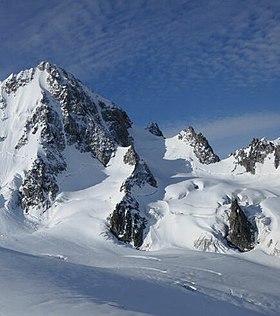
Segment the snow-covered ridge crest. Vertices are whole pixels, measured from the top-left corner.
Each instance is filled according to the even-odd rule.
[[[7,94],[14,93],[16,92],[19,87],[23,87],[33,80],[36,69],[37,68],[30,68],[30,69],[23,71],[22,71],[17,74],[12,74],[6,79],[2,82],[1,81],[2,90],[4,90]]]

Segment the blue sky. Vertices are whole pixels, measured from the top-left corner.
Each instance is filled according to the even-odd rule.
[[[136,124],[145,126],[148,121],[157,121],[168,135],[175,134],[181,129],[190,125],[203,132],[218,153],[224,155],[249,142],[253,136],[275,138],[280,135],[280,1],[270,0],[81,0],[21,0],[0,0],[0,41],[1,45],[0,72],[0,81],[11,73],[35,66],[42,60],[47,60],[60,66],[71,72],[97,92],[114,101],[126,110]]]

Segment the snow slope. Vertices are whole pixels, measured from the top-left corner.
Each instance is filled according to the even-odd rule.
[[[255,258],[246,258],[239,256],[228,256],[178,249],[169,249],[157,252],[142,252],[106,241],[89,245],[85,239],[81,242],[72,235],[72,240],[63,240],[63,232],[54,238],[50,233],[37,231],[36,235],[5,241],[6,246],[0,248],[0,277],[1,281],[0,310],[1,315],[64,315],[67,310],[68,315],[122,315],[205,315],[207,310],[207,315],[277,315],[279,311],[279,299],[280,295],[278,283],[279,263],[273,260],[262,263],[254,263]],[[268,260],[260,252],[257,259]],[[18,252],[10,249],[14,247],[19,248]]]

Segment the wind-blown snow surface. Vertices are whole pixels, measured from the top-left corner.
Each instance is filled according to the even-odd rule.
[[[143,246],[143,252],[115,242],[106,231],[106,219],[123,194],[119,190],[121,183],[132,173],[132,166],[124,164],[122,158],[127,149],[120,147],[106,168],[86,154],[71,151],[71,155],[66,155],[68,168],[58,179],[61,190],[53,205],[44,215],[41,222],[27,222],[24,229],[19,224],[15,229],[14,216],[10,221],[6,220],[7,213],[1,212],[0,267],[0,315],[125,315],[278,315],[280,311],[279,303],[280,297],[279,280],[280,262],[278,257],[264,254],[272,249],[265,243],[279,239],[277,209],[279,204],[278,171],[265,176],[239,174],[242,170],[236,170],[229,176],[230,169],[234,167],[231,159],[209,166],[202,165],[192,156],[191,149],[177,142],[177,138],[165,140],[154,136],[135,127],[131,132],[135,140],[135,148],[145,160],[158,180],[159,186],[150,196],[138,196],[154,221]],[[255,215],[259,213],[259,225],[261,229],[260,246],[248,253],[241,254],[227,248],[222,242],[211,243],[204,250],[220,251],[227,254],[196,251],[194,245],[196,240],[213,236],[213,230],[223,226],[223,218],[219,216],[228,205],[227,196],[234,194],[245,205],[251,205],[248,210]]]
[[[30,236],[17,236],[13,239],[1,240],[5,247],[0,247],[1,283],[0,307],[1,315],[66,315],[134,315],[277,315],[279,311],[279,263],[275,258],[263,263],[252,262],[256,257],[241,258],[240,255],[232,256],[178,249],[168,249],[158,252],[142,252],[115,244],[111,240],[98,244],[91,244],[89,240],[79,241],[74,236],[70,239],[62,240],[63,233],[57,238],[51,237],[47,231],[42,231]],[[268,260],[262,254],[258,253],[259,260]],[[14,246],[18,251],[11,250]]]

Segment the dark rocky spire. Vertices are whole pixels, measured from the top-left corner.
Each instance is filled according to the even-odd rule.
[[[254,247],[255,239],[255,230],[253,226],[249,221],[241,208],[238,203],[236,199],[233,200],[230,208],[229,223],[229,228],[228,233],[226,237],[228,241],[231,246],[236,248],[242,252],[249,251]]]
[[[205,137],[204,137],[202,133],[196,133],[193,127],[188,127],[190,128],[185,129],[179,133],[178,137],[179,139],[184,141],[188,144],[194,149],[194,153],[200,162],[204,164],[209,164],[214,163],[220,161],[219,157],[215,154],[212,148]]]

